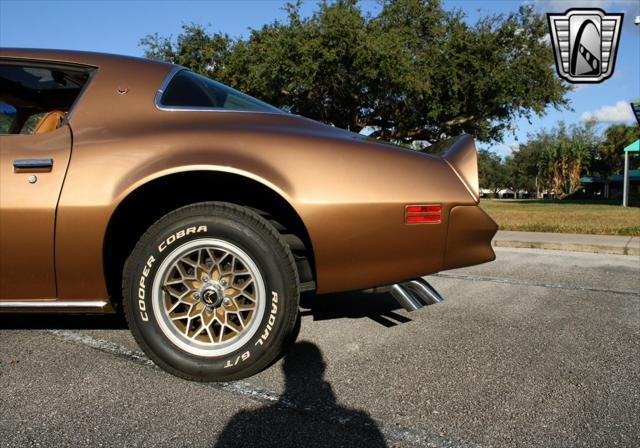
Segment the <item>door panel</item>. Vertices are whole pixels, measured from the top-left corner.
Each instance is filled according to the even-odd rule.
[[[56,208],[70,157],[71,145],[70,128],[66,125],[52,132],[32,135],[0,135],[0,300],[14,300],[56,298],[56,287],[54,261],[54,240]],[[35,182],[30,182],[29,176],[36,176]],[[53,162],[49,167],[48,158]]]

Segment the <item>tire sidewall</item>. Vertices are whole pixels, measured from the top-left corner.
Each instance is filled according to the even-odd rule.
[[[297,301],[289,299],[296,294],[291,291],[291,283],[286,277],[288,263],[278,256],[277,240],[267,237],[247,222],[227,213],[209,217],[201,214],[183,215],[176,219],[162,219],[152,227],[144,239],[136,247],[130,258],[130,265],[124,270],[131,273],[130,284],[125,286],[125,305],[129,310],[128,315],[144,344],[159,360],[167,370],[201,378],[223,379],[244,376],[249,372],[260,370],[280,350],[291,319],[291,312],[297,313]],[[231,243],[245,252],[253,261],[260,272],[264,284],[265,306],[261,321],[252,337],[242,346],[232,352],[216,357],[199,356],[186,352],[174,344],[164,333],[155,316],[153,300],[153,285],[160,266],[175,250],[187,243],[204,238],[213,238]]]

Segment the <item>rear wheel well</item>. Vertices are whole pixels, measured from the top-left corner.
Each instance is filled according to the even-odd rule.
[[[133,191],[118,205],[109,222],[105,236],[103,250],[103,264],[107,290],[114,307],[119,308],[121,301],[121,289],[124,264],[142,234],[155,222],[169,212],[185,205],[206,201],[223,201],[251,208],[270,222],[276,229],[290,248],[296,261],[301,290],[315,289],[315,269],[313,252],[310,238],[300,217],[287,201],[273,190],[254,180],[235,174],[207,171],[193,171],[165,176],[147,183]]]

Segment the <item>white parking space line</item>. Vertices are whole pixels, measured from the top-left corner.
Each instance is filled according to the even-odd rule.
[[[200,383],[205,387],[221,390],[239,395],[260,403],[278,404],[285,410],[291,410],[299,412],[312,412],[322,416],[330,422],[346,426],[352,425],[351,417],[339,409],[312,403],[295,402],[285,399],[278,393],[265,389],[256,387],[246,382],[237,381],[233,382]],[[435,433],[415,428],[408,428],[390,424],[378,419],[372,419],[386,439],[393,446],[414,446],[438,448],[480,448],[479,445],[466,442],[454,441]],[[78,344],[113,355],[131,362],[153,368],[159,369],[144,353],[132,350],[110,341],[95,338],[77,331],[53,329],[45,331],[67,342]]]
[[[468,281],[489,282],[514,285],[538,287],[567,290],[597,292],[612,294],[627,295],[640,298],[640,292],[632,290],[615,290],[602,288],[574,286],[568,285],[531,282],[524,281],[507,278],[503,278],[452,273],[436,273],[427,277],[436,277]]]

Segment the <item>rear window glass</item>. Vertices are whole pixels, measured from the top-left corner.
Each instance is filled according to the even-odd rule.
[[[280,109],[233,89],[225,85],[187,70],[182,70],[173,77],[160,99],[160,105],[164,107],[222,109],[242,111],[275,112],[282,113]]]

